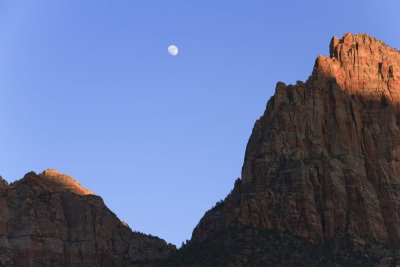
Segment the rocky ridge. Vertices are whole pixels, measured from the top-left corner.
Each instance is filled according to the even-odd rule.
[[[32,172],[25,175],[24,178],[9,185],[0,181],[0,266],[51,266],[145,266],[145,262],[156,259],[165,257],[175,250],[175,247],[158,238],[134,232],[124,223],[119,220],[105,205],[102,199],[70,177],[53,170],[49,169],[40,174]]]

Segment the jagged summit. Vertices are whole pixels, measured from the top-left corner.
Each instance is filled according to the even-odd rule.
[[[381,41],[366,34],[359,34],[355,35],[348,33],[341,38],[333,37],[330,44],[330,56],[320,56],[316,59],[316,63],[310,80],[313,85],[319,86],[323,84],[327,85],[327,81],[334,81],[336,87],[346,91],[351,94],[355,94],[370,99],[379,99],[383,97],[397,106],[400,101],[400,92],[398,89],[400,85],[400,54],[398,50],[390,47]]]

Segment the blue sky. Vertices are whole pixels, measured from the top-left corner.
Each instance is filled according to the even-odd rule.
[[[184,240],[190,238],[191,232],[204,213],[231,190],[234,181],[240,174],[246,144],[255,121],[263,112],[278,80],[293,84],[296,80],[306,80],[310,74],[317,54],[327,55],[330,38],[334,35],[340,36],[347,32],[371,34],[395,48],[400,48],[400,2],[396,0],[370,1],[294,1],[187,1],[182,0],[158,1],[43,0],[27,1],[1,0],[0,8],[0,174],[10,182],[20,178],[31,170],[38,172],[50,167],[70,175],[102,197],[110,209],[135,230],[156,235],[178,245]],[[173,57],[166,52],[169,44],[176,44],[180,50],[179,56]]]

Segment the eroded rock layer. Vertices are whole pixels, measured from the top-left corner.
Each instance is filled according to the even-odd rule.
[[[165,257],[175,250],[175,247],[158,238],[132,232],[130,228],[116,217],[105,205],[102,199],[83,187],[71,177],[59,173],[53,170],[47,170],[38,175],[32,172],[27,174],[24,178],[10,185],[0,182],[0,265],[9,266],[54,266],[143,266],[146,261]]]
[[[237,181],[231,194],[219,205],[205,214],[193,233],[192,242],[201,242],[226,229],[240,229],[248,226],[257,229],[271,229],[295,235],[315,245],[324,245],[338,233],[343,233],[349,237],[356,251],[362,251],[366,242],[377,242],[398,249],[400,244],[400,108],[400,52],[365,34],[345,34],[342,39],[333,38],[330,47],[330,57],[321,56],[317,58],[312,74],[306,83],[299,82],[295,85],[277,84],[275,94],[269,101],[264,115],[256,122],[247,146],[241,180]]]

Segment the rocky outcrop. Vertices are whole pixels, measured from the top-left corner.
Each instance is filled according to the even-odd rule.
[[[151,260],[165,257],[175,250],[175,247],[158,238],[134,232],[106,207],[102,199],[83,187],[70,177],[49,169],[38,175],[32,172],[27,174],[24,178],[9,185],[0,190],[0,266],[2,261],[7,266],[13,263],[17,266],[145,266],[144,262]]]
[[[222,231],[250,227],[256,229],[270,229],[300,237],[315,246],[323,246],[339,233],[348,236],[354,251],[362,253],[369,242],[388,245],[397,252],[400,247],[400,61],[400,52],[365,34],[354,35],[346,33],[341,40],[335,37],[331,41],[329,57],[321,56],[317,58],[312,74],[306,83],[300,82],[294,85],[277,84],[275,94],[269,101],[264,115],[256,122],[247,146],[241,179],[236,182],[233,190],[227,198],[204,216],[194,231],[191,243],[205,242]]]
[[[7,181],[5,181],[0,175],[0,191],[2,188],[6,188],[8,185]]]

